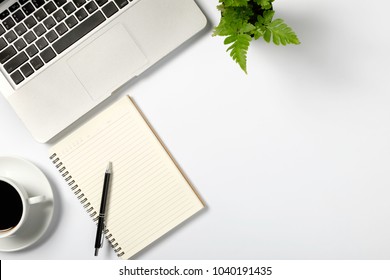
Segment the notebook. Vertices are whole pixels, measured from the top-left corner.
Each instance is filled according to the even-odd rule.
[[[193,215],[204,207],[202,202],[185,176],[181,171],[130,97],[125,96],[68,136],[53,146],[50,150],[50,158],[53,163],[92,219],[97,222],[103,185],[104,173],[107,163],[111,160],[113,171],[106,211],[106,227],[104,232],[118,256],[123,259],[129,258],[178,225]]]

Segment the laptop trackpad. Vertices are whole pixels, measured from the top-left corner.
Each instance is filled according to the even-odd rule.
[[[99,100],[108,96],[115,90],[137,74],[138,70],[148,62],[145,56],[136,44],[130,35],[122,25],[118,24],[110,29],[74,55],[68,60],[68,64],[93,99]]]

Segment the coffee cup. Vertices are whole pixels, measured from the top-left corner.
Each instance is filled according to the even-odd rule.
[[[30,207],[35,204],[41,203],[45,201],[45,196],[38,196],[30,197],[27,193],[25,189],[21,185],[14,182],[11,179],[3,177],[0,177],[0,238],[10,237],[16,234],[28,218]]]

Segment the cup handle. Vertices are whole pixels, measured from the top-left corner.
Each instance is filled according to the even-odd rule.
[[[28,202],[30,205],[40,203],[45,201],[46,199],[46,197],[42,195],[43,196],[37,196],[28,198]]]

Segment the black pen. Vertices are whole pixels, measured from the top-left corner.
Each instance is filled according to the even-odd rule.
[[[102,246],[103,240],[103,234],[104,224],[105,212],[106,204],[108,193],[110,183],[110,179],[112,170],[112,164],[110,161],[105,172],[104,182],[102,195],[100,209],[98,223],[96,236],[95,243],[95,256],[97,256],[99,250]]]

